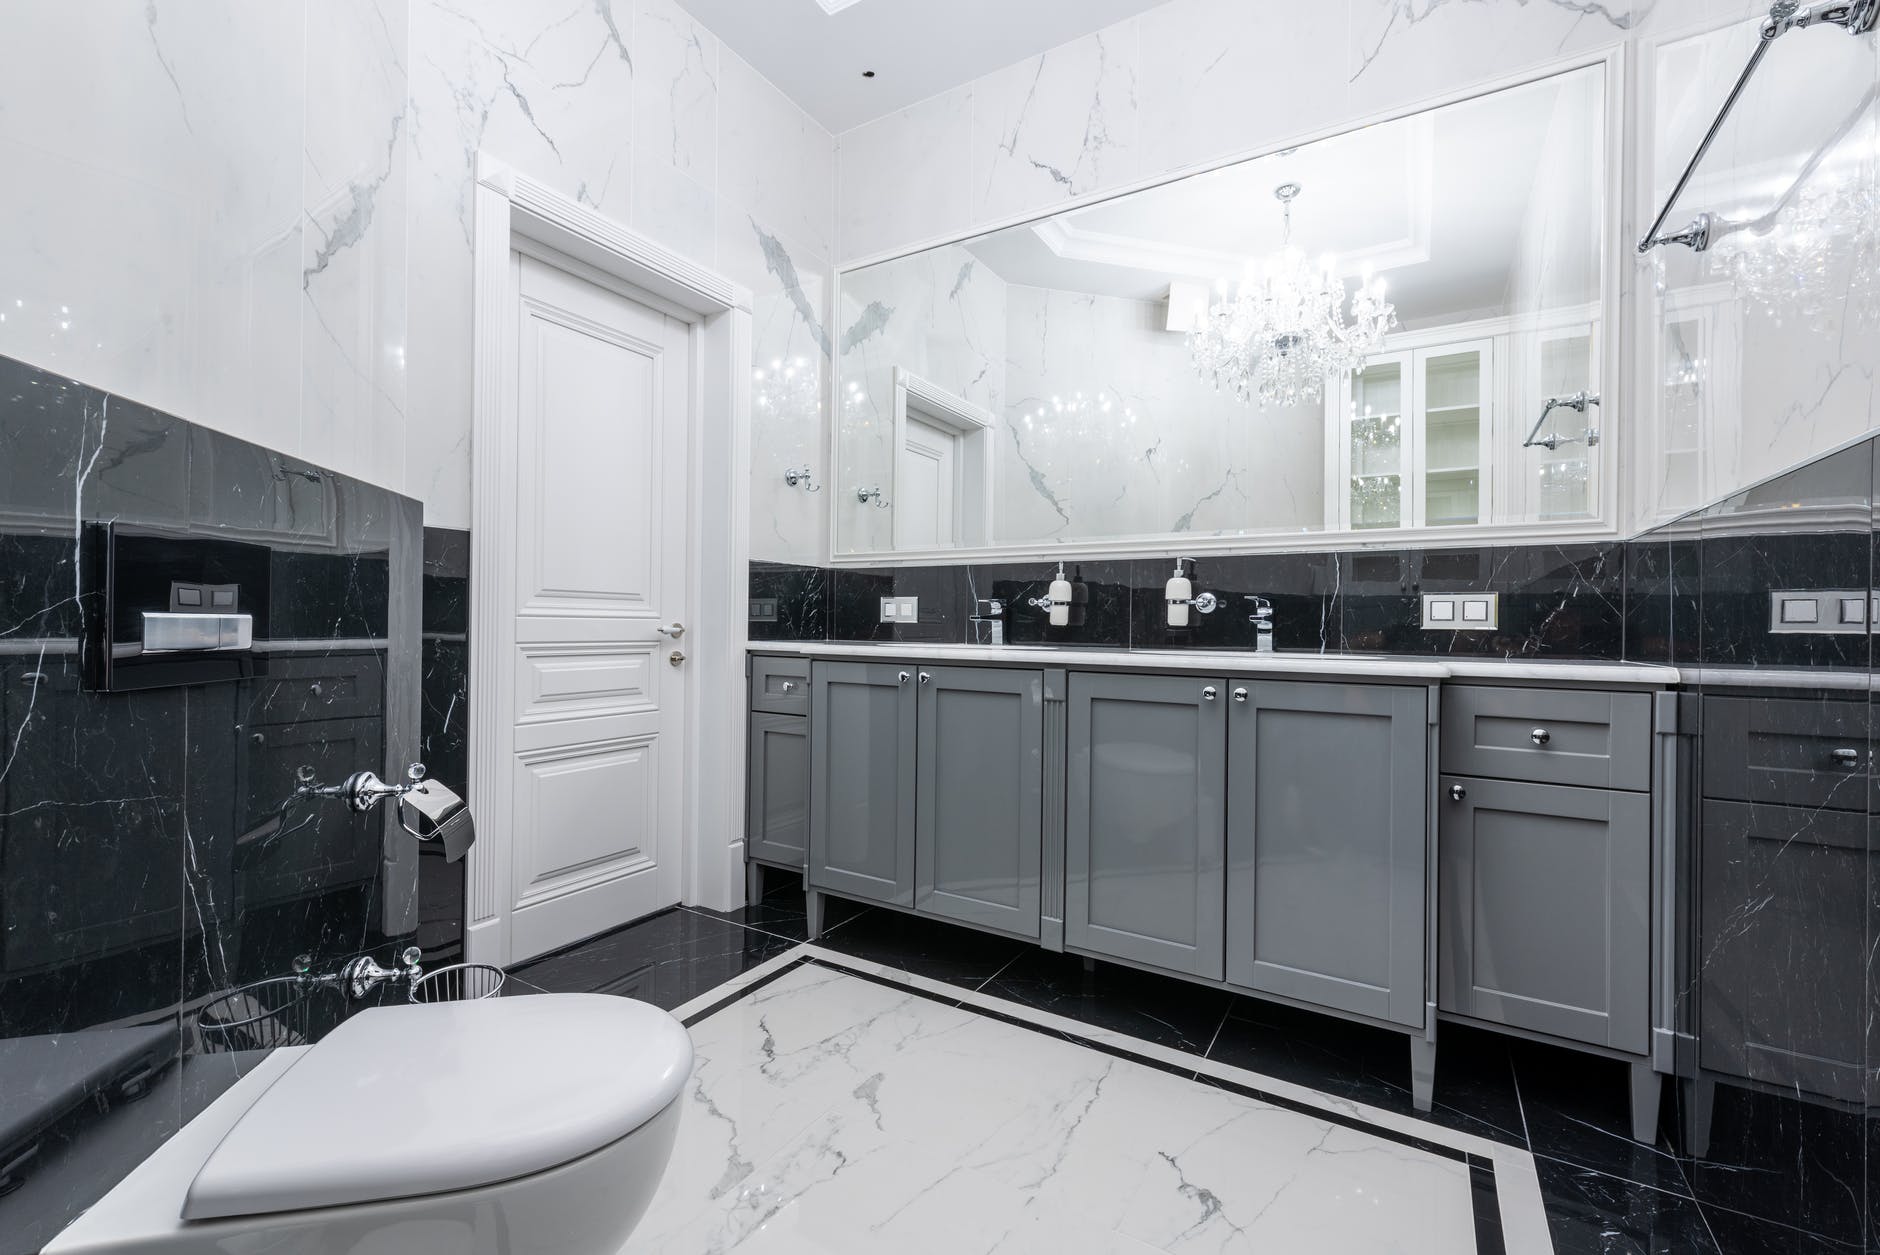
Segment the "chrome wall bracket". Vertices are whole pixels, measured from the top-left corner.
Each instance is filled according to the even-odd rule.
[[[1598,428],[1587,426],[1582,436],[1562,438],[1556,432],[1540,438],[1538,433],[1554,410],[1564,408],[1585,415],[1590,407],[1601,404],[1601,395],[1582,390],[1568,396],[1548,397],[1541,413],[1523,442],[1523,448],[1540,447],[1553,450],[1563,444],[1584,443],[1591,447],[1599,444],[1600,434]]]

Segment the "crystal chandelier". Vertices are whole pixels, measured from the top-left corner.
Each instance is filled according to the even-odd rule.
[[[1350,298],[1350,319],[1345,314],[1347,291],[1328,258],[1315,268],[1290,241],[1291,203],[1303,189],[1290,181],[1273,192],[1283,206],[1285,233],[1282,251],[1253,267],[1231,297],[1225,280],[1217,288],[1217,297],[1189,337],[1190,354],[1198,372],[1218,388],[1227,387],[1240,401],[1285,407],[1320,399],[1328,377],[1347,377],[1363,367],[1367,355],[1381,348],[1384,335],[1397,322],[1393,306],[1385,301],[1381,278],[1362,283]]]
[[[1710,264],[1713,272],[1729,277],[1738,292],[1758,305],[1777,325],[1794,322],[1822,333],[1845,327],[1866,331],[1880,323],[1880,225],[1880,187],[1863,171],[1857,178],[1822,181],[1803,190],[1785,212],[1734,230],[1714,243]]]

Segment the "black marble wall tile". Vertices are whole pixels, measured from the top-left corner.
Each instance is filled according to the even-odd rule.
[[[1341,610],[1340,650],[1350,652],[1416,652],[1420,641],[1420,612],[1415,555],[1407,551],[1366,550],[1342,552],[1337,555],[1337,587]]]
[[[752,615],[748,624],[749,639],[756,641],[799,641],[828,639],[832,573],[820,567],[753,561],[749,571],[749,595],[753,603]],[[768,617],[759,617],[756,606],[761,602],[769,605]]]
[[[465,797],[469,796],[468,728],[469,698],[469,580],[470,536],[468,531],[426,527],[423,536],[424,556],[421,623],[422,657],[420,746],[429,774]],[[429,844],[419,848],[419,905],[416,943],[432,965],[461,959],[465,918],[465,865],[445,861],[443,849]]]
[[[410,934],[411,860],[399,861],[382,824],[326,803],[285,806],[305,770],[328,782],[365,767],[390,775],[416,756],[419,650],[416,614],[418,504],[22,364],[0,358],[0,1062],[11,1115],[28,1103],[38,1118],[0,1143],[0,1166],[30,1153],[16,1180],[0,1181],[0,1255],[37,1248],[235,1077],[227,1053],[310,1038],[351,1008],[314,1016],[290,979],[302,954],[322,972],[363,951],[387,955]],[[247,606],[268,633],[245,678],[132,691],[103,691],[89,685],[86,658],[105,607],[77,558],[87,528],[104,522],[267,547],[267,600]],[[72,1065],[89,1053],[112,1059],[100,1081]]]
[[[1031,600],[1045,598],[1058,572],[1055,564],[1039,561],[964,567],[969,614],[976,599],[996,599],[1004,606],[1005,640],[1015,644],[1056,644],[1081,648],[1122,648],[1131,644],[1131,564],[1125,561],[1066,562],[1064,572],[1072,587],[1072,604],[1067,625],[1051,626],[1048,609],[1030,605]],[[974,625],[967,623],[962,641],[990,640],[990,636],[976,637]]]
[[[1188,627],[1172,628],[1167,623],[1166,584],[1175,571],[1172,559],[1139,559],[1131,565],[1132,599],[1131,645],[1138,648],[1255,648],[1258,636],[1252,597],[1264,597],[1271,605],[1276,650],[1325,652],[1339,649],[1341,604],[1336,554],[1203,555],[1189,565],[1193,593],[1213,592],[1222,604],[1210,615],[1191,611]]]
[[[1629,661],[1659,664],[1692,664],[1698,660],[1700,547],[1695,536],[1664,535],[1633,540],[1625,545],[1625,658]]]
[[[1510,549],[1496,590],[1500,595],[1500,636],[1511,644],[1506,656],[1545,659],[1617,659],[1623,657],[1625,620],[1625,548],[1616,542],[1559,546],[1526,546]]]

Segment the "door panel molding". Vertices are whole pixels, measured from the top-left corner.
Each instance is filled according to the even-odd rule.
[[[660,823],[671,822],[678,898],[725,910],[740,901],[744,781],[738,773],[700,771],[703,752],[743,741],[746,572],[749,546],[750,376],[751,295],[749,291],[493,158],[478,154],[473,242],[473,529],[469,800],[479,819],[479,839],[467,858],[465,957],[500,964],[586,935],[562,936],[569,928],[604,929],[631,898],[632,872],[547,910],[545,901],[518,908],[519,833],[517,823],[519,623],[526,624],[531,651],[541,643],[576,640],[577,616],[621,622],[651,617],[612,598],[581,598],[519,618],[517,521],[523,504],[516,467],[518,361],[523,311],[519,254],[563,258],[576,278],[598,274],[609,291],[646,294],[645,304],[686,324],[683,370],[690,392],[684,481],[673,488],[683,504],[661,522],[683,531],[691,587],[677,614],[688,626],[685,669],[660,680],[681,690],[689,718],[682,736],[660,750],[683,759],[681,797],[660,797]],[[635,714],[612,708],[604,715],[575,720],[585,737],[632,736]],[[532,751],[561,727],[549,720],[528,725]],[[608,683],[595,675],[596,700]]]

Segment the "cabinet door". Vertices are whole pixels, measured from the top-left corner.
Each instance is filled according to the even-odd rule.
[[[803,867],[808,843],[808,801],[810,774],[809,718],[797,716],[759,713],[750,716],[747,845],[751,858],[797,867]]]
[[[1421,687],[1319,683],[1234,683],[1228,708],[1228,894],[1227,979],[1233,984],[1408,1025],[1425,1020],[1428,693]]]
[[[1327,485],[1328,528],[1358,530],[1409,526],[1406,492],[1410,479],[1409,417],[1411,409],[1410,353],[1371,355],[1363,369],[1352,376],[1348,392],[1332,393],[1329,449],[1337,451],[1327,462],[1335,468]]]
[[[914,886],[916,695],[912,668],[893,664],[817,662],[812,671],[811,829],[808,876],[813,887],[903,906],[912,906]]]
[[[1648,1048],[1650,944],[1650,837],[1649,794],[1447,776],[1441,778],[1439,847],[1441,852],[1439,952],[1440,1004],[1444,1009],[1502,1024],[1639,1053]]]
[[[1066,945],[1218,980],[1223,971],[1225,732],[1226,689],[1222,680],[1185,677],[1078,674],[1069,681]]]
[[[924,667],[918,673],[916,856],[916,907],[929,912],[1035,939],[1039,936],[1042,833],[1043,676],[1041,672],[955,667]]]
[[[1849,811],[1706,800],[1701,803],[1701,844],[1699,852],[1700,1062],[1708,1069],[1845,1100],[1861,1100],[1863,1060],[1871,1067],[1876,1040],[1860,990],[1868,987],[1874,919],[1880,917],[1880,881],[1873,877],[1875,834],[1872,817]]]

